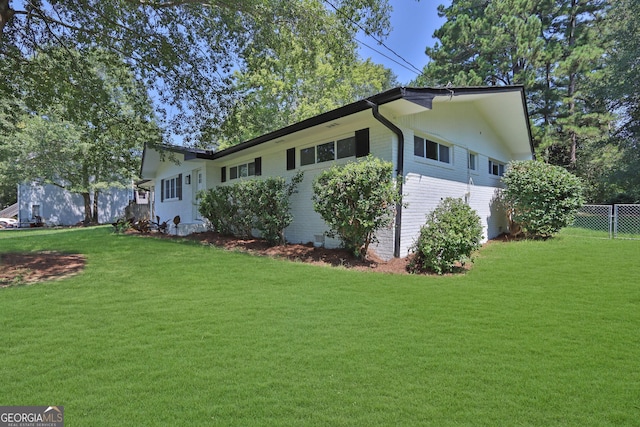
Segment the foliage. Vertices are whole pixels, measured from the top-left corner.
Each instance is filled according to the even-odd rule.
[[[120,217],[116,219],[116,222],[112,223],[113,229],[113,233],[118,234],[123,234],[125,233],[132,228],[132,224],[131,220],[124,217]]]
[[[201,215],[208,220],[211,228],[216,231],[222,234],[229,235],[238,234],[234,228],[234,218],[236,218],[236,205],[232,203],[232,196],[233,186],[221,186],[202,191],[198,194],[199,202],[198,208]]]
[[[602,101],[593,94],[594,79],[599,79],[599,72],[605,65],[605,39],[601,36],[605,16],[611,2],[604,0],[555,0],[534,2],[527,0],[497,0],[489,2],[479,2],[475,0],[453,0],[450,6],[440,6],[438,14],[448,20],[433,35],[439,40],[433,48],[427,48],[426,53],[433,60],[425,67],[424,74],[418,79],[417,84],[446,84],[449,80],[455,85],[497,85],[520,84],[527,88],[528,104],[538,156],[552,163],[575,169],[590,160],[588,148],[607,136],[614,120]]]
[[[286,46],[294,39],[299,46],[307,46],[310,57],[314,56],[313,49],[320,45],[329,48],[328,54],[340,57],[343,47],[338,36],[344,33],[354,36],[360,27],[372,34],[384,36],[389,28],[389,6],[387,0],[331,0],[331,10],[320,0],[236,0],[118,1],[114,0],[61,2],[52,0],[20,2],[0,0],[0,63],[10,64],[6,76],[20,88],[24,81],[36,80],[44,83],[49,78],[39,64],[25,61],[46,46],[72,51],[78,49],[82,55],[96,48],[118,55],[135,70],[137,76],[160,103],[171,108],[158,107],[157,112],[171,131],[182,135],[187,142],[216,143],[212,131],[235,98],[231,77],[234,70],[255,55],[287,54]],[[350,56],[343,66],[350,66]]]
[[[0,136],[0,147],[10,153],[5,157],[3,171],[21,181],[28,180],[52,184],[83,196],[85,208],[85,223],[98,223],[97,205],[100,192],[109,187],[129,185],[131,178],[138,172],[143,143],[156,143],[161,135],[154,121],[149,99],[133,72],[118,56],[95,49],[82,55],[78,52],[58,49],[45,49],[29,61],[45,71],[46,79],[34,79],[23,84],[21,116],[11,132]]]
[[[451,272],[460,264],[464,265],[466,261],[470,259],[472,252],[479,249],[482,236],[482,228],[479,215],[467,205],[462,199],[446,198],[428,215],[426,223],[421,227],[419,237],[411,247],[411,251],[415,253],[410,262],[409,269],[414,272],[430,271],[440,274]]]
[[[285,244],[284,230],[292,223],[293,217],[290,212],[290,197],[296,190],[297,185],[302,182],[304,175],[300,172],[293,176],[289,184],[281,177],[271,177],[264,180],[256,181],[255,205],[254,210],[256,217],[256,227],[260,232],[262,237],[273,245],[278,244]]]
[[[537,238],[549,238],[562,228],[572,223],[576,211],[583,203],[582,184],[579,178],[562,168],[537,161],[517,161],[510,164],[502,179],[505,186],[502,195],[504,201],[510,212],[511,220],[521,227],[526,236]]]
[[[245,238],[251,236],[253,228],[258,230],[263,238],[272,245],[285,244],[284,231],[291,223],[293,218],[290,212],[290,196],[296,191],[296,187],[303,180],[303,172],[298,172],[288,184],[283,177],[270,177],[263,180],[259,179],[247,179],[231,185],[221,186],[204,191],[199,194],[200,201],[199,208],[200,212],[210,223],[213,229],[223,234],[230,234]]]
[[[370,60],[360,61],[357,57],[356,46],[351,37],[340,28],[334,28],[336,44],[343,47],[340,55],[330,54],[329,49],[336,50],[336,45],[327,46],[322,38],[314,42],[315,46],[310,53],[308,44],[302,45],[294,39],[276,55],[255,55],[247,59],[245,67],[234,75],[234,85],[238,92],[237,97],[220,128],[220,144],[222,148],[245,141],[257,136],[359,100],[392,87],[394,79],[390,71],[379,65],[373,64]],[[333,26],[341,25],[336,21]]]
[[[640,137],[640,87],[637,83],[640,79],[640,68],[637,63],[640,56],[640,45],[637,41],[637,36],[640,32],[640,0],[621,0],[612,2],[611,11],[607,14],[603,34],[607,42],[606,51],[608,66],[603,69],[594,83],[595,95],[606,102],[607,110],[618,112],[618,119],[609,134],[606,147],[598,147],[592,156],[593,160],[585,169],[595,174],[593,179],[588,182],[594,182],[600,192],[588,199],[600,202],[613,202],[617,200],[640,203]]]
[[[391,163],[369,155],[361,161],[348,163],[345,167],[335,165],[331,168],[323,171],[313,182],[313,200],[314,210],[319,213],[329,227],[328,236],[340,238],[344,247],[358,256],[366,256],[369,245],[377,241],[375,234],[378,230],[391,225],[395,215],[395,206],[402,200],[392,175],[393,167]]]

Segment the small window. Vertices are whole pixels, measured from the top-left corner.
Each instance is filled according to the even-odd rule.
[[[438,160],[438,144],[432,141],[426,140],[426,158],[434,160]]]
[[[335,160],[335,145],[333,141],[332,142],[321,144],[317,146],[317,161],[318,163]]]
[[[414,136],[414,155],[417,156],[421,157],[425,157],[424,144],[424,139],[416,136]]]
[[[431,141],[418,136],[414,136],[414,155],[417,156],[449,164],[451,163],[450,147],[449,146]]]
[[[308,148],[300,149],[301,165],[305,165],[314,164],[315,162],[315,147],[310,147]]]
[[[489,160],[489,174],[496,176],[503,176],[504,174],[505,168],[505,164],[503,163],[492,160]]]
[[[32,212],[31,213],[31,218],[35,218],[41,216],[40,213],[40,205],[38,204],[33,204],[31,208]]]
[[[255,161],[253,162],[247,163],[235,166],[229,169],[230,173],[230,180],[251,176],[256,176],[256,165]]]
[[[356,154],[356,146],[355,137],[351,137],[337,141],[337,158],[340,159],[355,156]]]
[[[162,183],[163,186],[162,191],[162,201],[181,200],[182,194],[182,174],[163,180]]]
[[[439,156],[438,160],[441,162],[446,163],[450,163],[449,152],[450,154],[450,147],[443,145],[439,145]]]
[[[331,161],[338,159],[342,159],[350,157],[367,155],[369,151],[368,129],[356,132],[355,136],[320,144],[314,147],[305,148],[300,150],[300,160],[302,166]],[[358,135],[361,140],[358,144],[357,140]],[[360,148],[357,147],[360,143]]]
[[[468,156],[468,169],[473,170],[475,171],[477,167],[476,165],[477,159],[477,155],[474,153],[469,153]]]

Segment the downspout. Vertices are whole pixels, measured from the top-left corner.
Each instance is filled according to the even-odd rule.
[[[396,175],[399,194],[402,194],[404,177],[403,173],[404,159],[404,136],[402,130],[399,128],[385,117],[380,114],[378,105],[368,100],[367,99],[367,104],[371,106],[374,118],[397,135],[398,139],[397,168]],[[401,231],[402,219],[402,202],[399,202],[396,206],[395,228],[394,243],[394,257],[399,258],[400,256]]]

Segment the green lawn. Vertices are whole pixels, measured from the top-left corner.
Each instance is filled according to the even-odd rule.
[[[472,270],[465,275],[444,277],[400,276],[358,272],[255,257],[182,242],[112,235],[109,228],[54,231],[46,230],[0,233],[0,252],[23,250],[59,250],[86,254],[88,263],[84,274],[62,281],[0,289],[0,405],[63,405],[68,426],[153,426],[160,425],[281,426],[500,425],[575,426],[640,425],[640,241],[585,239],[574,229],[546,242],[523,241],[483,247]]]

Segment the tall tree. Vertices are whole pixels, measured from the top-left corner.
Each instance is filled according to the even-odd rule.
[[[171,107],[159,110],[172,132],[184,135],[187,141],[195,140],[212,141],[209,129],[219,123],[227,107],[233,100],[229,78],[235,67],[243,62],[243,53],[249,44],[262,53],[276,50],[288,40],[281,36],[282,30],[299,39],[301,45],[315,46],[312,42],[327,32],[321,24],[330,13],[353,33],[359,25],[373,34],[383,35],[388,31],[388,0],[333,0],[331,12],[321,0],[200,0],[83,0],[64,2],[52,0],[0,0],[0,61],[10,61],[12,68],[10,75],[18,82],[26,75],[37,77],[42,74],[32,62],[24,60],[42,51],[42,46],[55,46],[83,51],[97,47],[120,56],[131,65],[158,102]]]
[[[427,48],[426,53],[432,59],[417,83],[430,84],[444,84],[448,81],[457,84],[487,84],[491,85],[522,84],[527,88],[531,115],[535,131],[535,141],[540,155],[553,163],[576,168],[580,149],[605,135],[611,118],[594,98],[588,96],[591,73],[603,66],[604,41],[599,36],[607,6],[607,0],[454,0],[449,7],[440,6],[439,15],[448,19],[434,35],[440,41],[432,48]]]
[[[606,51],[607,66],[599,74],[598,79],[594,81],[595,95],[598,99],[605,100],[608,110],[618,112],[618,119],[613,124],[606,151],[610,160],[599,171],[598,190],[602,201],[640,202],[640,118],[640,44],[637,39],[640,32],[640,0],[619,0],[614,2],[608,15],[604,34],[608,43]],[[604,158],[603,151],[597,155]]]
[[[37,55],[31,61],[36,62],[38,69],[46,71],[43,76],[26,81],[23,86],[24,112],[13,133],[3,136],[4,144],[13,154],[11,166],[13,175],[23,180],[31,180],[55,185],[83,196],[85,207],[85,223],[99,222],[97,207],[100,193],[108,187],[128,185],[139,168],[140,156],[144,142],[159,142],[160,131],[153,120],[152,109],[144,88],[136,79],[132,71],[117,55],[98,50],[81,53],[59,48],[51,48],[45,54]]]
[[[396,80],[391,71],[368,60],[362,61],[358,58],[357,49],[352,32],[345,29],[335,15],[325,15],[317,25],[326,29],[325,34],[310,42],[302,43],[284,27],[281,32],[282,41],[279,47],[266,52],[260,50],[261,41],[257,40],[248,45],[243,55],[246,59],[243,66],[233,77],[238,96],[233,106],[218,132],[222,139],[222,146],[231,145],[341,106],[381,91],[392,86]]]

